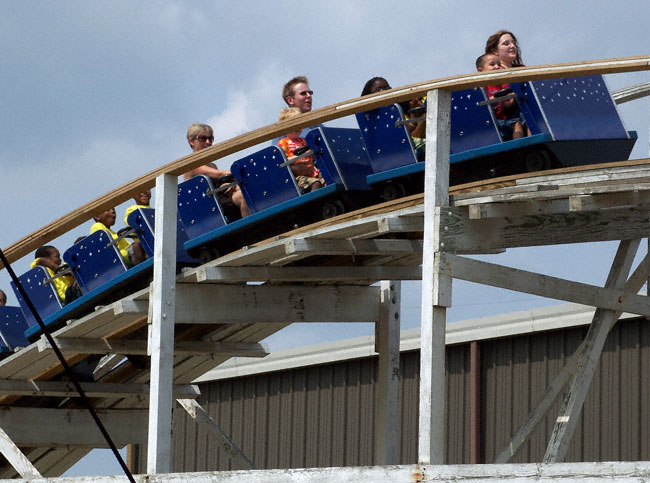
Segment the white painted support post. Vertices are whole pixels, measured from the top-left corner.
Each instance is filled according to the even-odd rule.
[[[375,451],[377,465],[393,465],[399,463],[399,380],[400,358],[400,315],[401,281],[381,281],[380,304],[380,319],[377,324],[375,350],[379,353],[378,370],[378,378]]]
[[[418,461],[422,464],[442,464],[444,457],[445,423],[445,348],[446,308],[451,306],[451,277],[440,274],[438,253],[444,249],[440,242],[440,209],[444,209],[449,203],[450,106],[451,102],[451,93],[443,90],[433,90],[428,93],[427,102],[427,129],[424,214],[424,238],[422,272],[421,352],[420,371]]]
[[[4,430],[0,428],[0,452],[18,473],[26,480],[30,480],[43,477],[26,456],[21,451]]]
[[[544,463],[562,462],[566,454],[578,420],[594,373],[608,334],[621,313],[611,310],[597,309],[584,342],[584,352],[578,355],[578,363],[569,390],[561,407],[543,459]],[[641,240],[622,240],[612,265],[606,284],[607,288],[621,289],[625,284]]]
[[[149,416],[147,470],[148,474],[168,473],[171,469],[171,427],[173,392],[173,378],[176,260],[177,194],[177,176],[164,174],[157,177],[156,181],[154,275],[151,294],[149,352],[151,359],[150,403]]]

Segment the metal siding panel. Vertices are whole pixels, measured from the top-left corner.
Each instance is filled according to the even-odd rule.
[[[640,322],[641,332],[640,340],[641,344],[639,365],[640,381],[639,419],[637,423],[640,430],[640,435],[638,444],[639,448],[638,460],[650,460],[650,384],[648,384],[648,378],[650,374],[650,327],[645,319]]]
[[[315,415],[316,419],[316,427],[315,436],[317,440],[317,446],[318,450],[314,462],[314,466],[321,467],[326,467],[328,462],[332,460],[332,447],[334,439],[344,437],[340,427],[344,420],[340,413],[345,410],[345,404],[340,401],[340,398],[334,399],[334,380],[336,369],[341,367],[328,365],[324,367],[319,367],[317,371],[320,375],[318,395],[318,411]]]
[[[354,371],[354,381],[359,385],[355,395],[358,399],[354,415],[359,424],[355,425],[352,420],[348,421],[347,433],[357,440],[354,448],[350,448],[349,455],[356,454],[358,459],[348,458],[345,464],[350,466],[357,465],[375,465],[375,455],[374,451],[375,439],[376,394],[378,362],[377,356],[368,359],[359,361],[351,367],[358,367],[360,371]]]
[[[306,369],[302,369],[294,371],[293,385],[292,418],[291,447],[290,446],[291,464],[292,467],[307,467],[305,452],[305,440],[304,433],[306,405]]]
[[[483,435],[482,440],[484,459],[484,463],[491,463],[495,457],[495,448],[499,448],[495,442],[495,433],[496,407],[495,398],[496,378],[497,380],[495,358],[497,349],[497,345],[495,341],[486,341],[481,344],[482,371],[481,382],[482,389],[481,414],[483,415],[482,428]]]
[[[556,342],[557,336],[553,338],[553,334],[539,334],[541,335],[530,343],[530,375],[531,379],[529,401],[529,409],[532,410],[543,397],[549,384],[552,382],[556,375],[549,366],[549,350]],[[545,436],[545,425],[542,423],[532,432],[525,446],[529,462],[530,460],[540,461],[544,453],[547,443]]]
[[[241,379],[235,380],[232,386],[232,401],[229,424],[229,429],[225,431],[237,445],[241,448],[245,447],[246,436],[243,430],[243,417],[245,410],[244,406],[245,388],[246,380],[251,378]],[[228,457],[228,469],[233,470],[237,468]],[[223,451],[221,451],[221,456],[226,457]]]
[[[400,395],[399,399],[400,417],[400,464],[412,464],[417,463],[417,441],[419,414],[419,408],[417,402],[419,399],[419,373],[420,363],[418,350],[401,354],[400,363]]]
[[[317,466],[320,451],[321,439],[319,432],[319,421],[321,409],[321,374],[324,369],[320,366],[311,369],[307,372],[306,389],[306,396],[307,412],[305,418],[305,450],[306,460],[308,461],[309,467],[313,467]]]
[[[448,464],[456,464],[469,463],[468,449],[469,445],[469,408],[470,402],[468,380],[470,366],[469,362],[468,345],[448,347],[446,361],[447,366],[446,389],[448,398],[447,403],[446,453],[444,461]]]
[[[357,360],[352,364],[336,364],[334,368],[329,399],[328,413],[321,418],[321,428],[328,428],[329,437],[327,442],[328,448],[329,460],[321,459],[321,466],[329,466],[330,461],[336,466],[346,466],[351,461],[358,461],[359,455],[358,435],[349,435],[347,427],[359,428],[361,404],[359,382],[359,365]]]
[[[621,383],[620,388],[621,413],[620,436],[621,444],[619,460],[630,461],[640,460],[641,456],[639,443],[641,439],[640,411],[641,389],[643,383],[640,370],[641,350],[640,351],[641,329],[639,322],[635,321],[633,323],[620,325],[620,345],[621,349],[620,376]]]
[[[516,428],[520,427],[526,420],[530,411],[530,393],[532,385],[530,367],[530,337],[518,337],[513,340],[512,349],[512,366],[511,421],[509,434],[505,435],[505,442],[509,441]],[[516,461],[528,461],[530,452],[530,445],[526,444],[520,453]]]
[[[361,449],[367,441],[364,441],[364,431],[361,413],[362,409],[367,412],[369,408],[367,399],[362,396],[362,378],[361,373],[368,361],[357,361],[357,364],[346,364],[345,370],[346,380],[346,389],[344,398],[345,414],[345,429],[347,445],[345,454],[344,465],[353,465],[355,461],[361,461],[364,457],[367,458],[367,447],[364,455]],[[370,404],[374,404],[371,399]]]
[[[266,449],[267,445],[266,441],[269,436],[268,427],[268,420],[271,416],[269,409],[269,377],[257,376],[255,379],[255,400],[254,404],[255,408],[254,414],[253,441],[254,448],[251,454],[245,453],[257,468],[267,467],[267,453]]]
[[[282,397],[281,385],[283,377],[277,373],[268,374],[269,380],[269,414],[267,422],[268,439],[266,453],[266,464],[265,468],[280,468],[280,453],[281,449],[280,438],[281,419]]]
[[[293,394],[292,392],[294,371],[290,371],[280,380],[280,417],[278,449],[278,468],[290,468],[292,463],[291,454],[292,449],[291,447],[294,421],[293,418]]]

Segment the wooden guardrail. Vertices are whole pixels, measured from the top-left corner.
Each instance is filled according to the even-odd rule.
[[[281,134],[306,127],[421,96],[433,89],[458,90],[495,84],[554,78],[630,72],[650,70],[650,56],[621,58],[517,68],[505,70],[458,75],[417,83],[346,101],[309,112],[293,119],[275,123],[230,139],[208,148],[173,161],[147,173],[87,203],[38,230],[22,238],[5,248],[4,252],[9,262],[13,262],[91,219],[94,214],[127,201],[144,189],[154,187],[156,177],[162,174],[181,175],[190,170],[269,140]]]

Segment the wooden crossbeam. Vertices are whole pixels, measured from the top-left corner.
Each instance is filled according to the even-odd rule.
[[[531,215],[511,218],[497,218],[470,220],[466,207],[440,207],[435,210],[442,228],[441,238],[445,251],[455,252],[535,246],[642,238],[647,235],[647,228],[650,224],[650,212],[631,208],[604,210],[597,213],[589,212],[574,212],[553,214],[546,216]]]
[[[17,446],[59,446],[105,448],[107,443],[92,420],[87,410],[77,409],[63,409],[8,407],[0,411],[0,426]],[[146,443],[146,437],[148,414],[147,410],[115,410],[97,409],[98,415],[118,448],[127,444]],[[83,432],[78,430],[84,428]]]
[[[525,422],[520,426],[511,439],[498,454],[494,462],[496,464],[507,463],[542,419],[575,371],[580,355],[584,353],[586,345],[584,339],[571,359],[564,367],[549,386],[539,402],[531,412]],[[648,273],[648,268],[650,264],[650,258],[647,254],[625,284],[623,291],[629,293],[637,293],[646,281]],[[620,317],[621,313],[616,313],[616,321]]]
[[[584,340],[585,347],[583,352],[578,355],[577,368],[573,375],[570,387],[560,410],[543,459],[544,463],[552,463],[563,460],[566,454],[580,415],[595,370],[601,355],[607,336],[620,315],[620,312],[598,308],[595,313],[587,335]],[[605,285],[608,288],[619,289],[624,287],[641,239],[621,241]]]
[[[313,255],[383,255],[387,254],[402,255],[408,255],[422,251],[422,242],[417,240],[388,240],[384,239],[362,240],[342,240],[320,239],[292,239],[287,242],[285,249],[287,255],[302,253]]]
[[[650,317],[650,298],[616,289],[605,288],[504,266],[445,253],[439,253],[441,272],[454,278],[529,294],[622,312],[627,312]]]
[[[62,351],[66,351],[85,354],[111,354],[134,355],[147,355],[147,340],[95,339],[88,339],[56,337],[55,342]],[[269,353],[266,344],[254,343],[221,342],[205,340],[207,341],[176,341],[174,353],[180,355],[194,355],[217,354],[230,357],[266,357]],[[48,340],[43,338],[38,341],[38,351],[52,350]]]
[[[2,379],[0,383],[0,394],[7,395],[34,396],[75,397],[78,393],[71,382],[51,381],[25,381]],[[85,393],[90,397],[140,397],[149,395],[149,384],[108,383],[82,382],[81,385]],[[174,397],[192,399],[201,395],[197,385],[173,385]]]
[[[240,286],[205,284],[176,284],[176,324],[210,324],[300,322],[374,322],[378,320],[379,288],[352,285],[328,286],[292,285],[273,286],[269,285],[252,285]],[[130,301],[122,301],[121,311],[147,314],[147,307]]]
[[[421,280],[421,266],[337,266],[333,267],[311,266],[289,267],[238,267],[204,266],[196,270],[193,275],[195,281],[204,283],[227,282],[246,282],[250,281],[263,282],[277,281],[290,282],[329,282],[336,281],[343,282],[350,281],[371,283],[382,280]]]

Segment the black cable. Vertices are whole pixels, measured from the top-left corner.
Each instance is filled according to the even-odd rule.
[[[97,414],[89,399],[83,390],[78,380],[77,376],[68,364],[49,331],[22,285],[5,256],[0,247],[0,259],[27,305],[30,310],[33,314],[42,332],[45,336],[60,362],[63,367],[66,374],[70,379],[79,395],[83,404],[90,413],[96,424],[130,482],[136,483],[131,473],[103,424]]]

